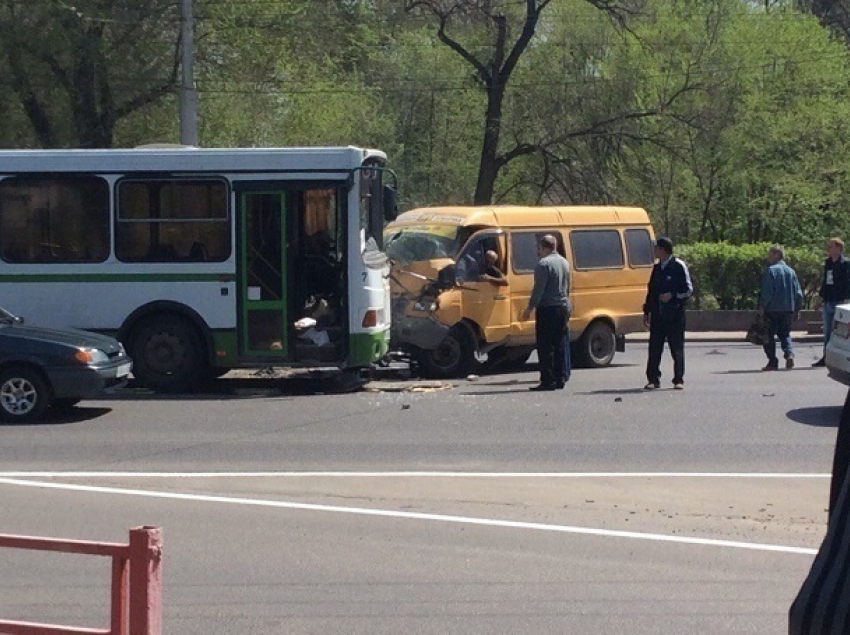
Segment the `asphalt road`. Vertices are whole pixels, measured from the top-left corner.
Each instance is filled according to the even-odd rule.
[[[685,392],[671,390],[669,355],[664,360],[664,390],[643,392],[645,345],[634,345],[607,370],[575,370],[565,392],[529,393],[536,380],[533,363],[521,374],[484,376],[435,392],[367,392],[333,395],[323,383],[221,379],[213,394],[165,398],[138,390],[80,405],[72,415],[29,426],[0,428],[0,532],[125,543],[129,527],[158,524],[164,531],[164,632],[182,635],[300,633],[578,633],[635,634],[784,633],[787,612],[824,534],[833,443],[846,389],[807,365],[819,355],[819,344],[798,346],[798,369],[762,374],[763,354],[753,345],[689,344]],[[93,627],[107,623],[108,562],[94,558],[1,550],[0,555],[0,617]]]

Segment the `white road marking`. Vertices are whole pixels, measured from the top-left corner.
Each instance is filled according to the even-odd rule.
[[[400,471],[394,472],[295,471],[283,472],[131,472],[81,471],[53,472],[45,471],[10,471],[0,473],[0,478],[161,478],[171,479],[194,478],[246,477],[255,478],[280,477],[353,477],[357,478],[388,477],[393,478],[404,477],[497,478],[723,478],[746,479],[827,479],[832,477],[829,473],[711,473],[671,472],[527,472],[523,473],[481,472]]]
[[[816,549],[756,543],[626,531],[610,530],[571,526],[459,516],[313,504],[258,499],[203,495],[97,486],[78,485],[50,482],[31,481],[11,478],[0,478],[0,484],[15,486],[152,498],[262,507],[349,514],[367,516],[419,520],[503,528],[523,529],[585,535],[731,548],[812,556],[818,553]]]

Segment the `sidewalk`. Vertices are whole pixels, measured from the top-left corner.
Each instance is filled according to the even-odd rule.
[[[746,331],[686,331],[685,338],[687,342],[728,343],[739,343],[746,344]],[[810,334],[805,331],[793,331],[791,334],[793,343],[823,343],[823,334]],[[627,334],[626,341],[639,342],[644,342],[649,340],[649,331]]]

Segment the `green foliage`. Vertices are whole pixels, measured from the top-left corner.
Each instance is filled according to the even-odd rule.
[[[713,243],[696,243],[677,247],[676,254],[687,263],[695,287],[694,308],[705,309],[743,310],[757,308],[761,276],[767,266],[767,254],[771,243],[735,245],[723,242]],[[820,288],[824,251],[812,248],[786,248],[786,262],[795,269],[806,297],[806,306],[810,305]]]
[[[541,13],[532,38],[506,83],[501,109],[495,203],[616,203],[647,207],[657,229],[680,243],[781,244],[820,247],[830,235],[850,235],[850,59],[846,40],[840,40],[800,5],[817,8],[823,3],[723,0],[552,0]],[[480,70],[439,40],[437,16],[423,6],[453,8],[449,32],[488,69],[498,66],[497,28],[503,17],[508,41],[515,41],[527,3],[514,1],[276,0],[267,2],[196,2],[196,76],[201,146],[245,146],[355,144],[386,149],[400,178],[400,207],[472,202],[479,174],[487,99]],[[170,0],[4,0],[0,7],[0,80],[7,88],[1,100],[0,147],[126,145],[180,140],[177,76],[178,4]],[[731,305],[753,301],[742,288],[701,299]],[[724,265],[732,278],[753,274],[741,263],[734,259]]]

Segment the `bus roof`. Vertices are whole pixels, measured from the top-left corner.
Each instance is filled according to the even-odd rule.
[[[645,209],[639,207],[621,206],[460,206],[420,208],[403,213],[391,224],[395,226],[426,223],[466,226],[520,227],[538,227],[570,225],[594,225],[649,224],[649,218]]]
[[[0,150],[0,174],[81,172],[104,173],[139,171],[178,172],[235,172],[302,171],[354,169],[370,158],[386,162],[386,156],[382,151],[353,147],[255,148],[201,148],[189,146],[149,146],[129,149]]]

